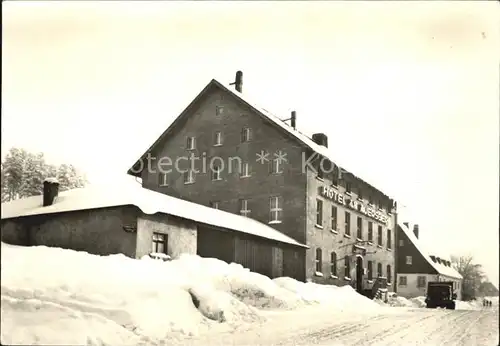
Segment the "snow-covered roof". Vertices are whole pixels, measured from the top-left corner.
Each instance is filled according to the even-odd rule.
[[[220,88],[230,93],[258,112],[259,114],[287,132],[308,148],[339,166],[346,172],[348,172],[354,176],[354,174],[345,168],[345,166],[341,165],[328,148],[318,144],[305,134],[293,128],[277,116],[260,106],[248,97],[248,95],[239,92],[233,88],[229,87],[215,79],[212,79],[199,95],[194,100],[198,99],[210,85],[215,84]],[[164,138],[169,131],[176,122],[175,120],[174,122],[143,155],[143,157],[154,148],[155,145],[163,138]],[[382,191],[378,190],[375,186],[358,177],[356,178],[385,195]],[[134,175],[131,168],[128,173]],[[188,107],[183,113],[185,113],[189,106]]]
[[[137,206],[143,213],[152,215],[159,212],[206,224],[215,226],[302,247],[307,247],[275,229],[253,219],[176,198],[143,188],[135,180],[115,186],[110,185],[102,186],[97,185],[60,192],[53,205],[47,206],[42,205],[42,196],[36,196],[15,200],[1,204],[1,219],[6,219],[34,215],[49,214],[54,213],[128,205]]]
[[[423,247],[419,242],[419,241],[414,234],[409,228],[409,227],[403,224],[398,224],[400,228],[424,258],[438,273],[452,278],[460,279],[464,278],[452,267],[449,267],[441,263],[436,262],[432,260],[431,256]]]

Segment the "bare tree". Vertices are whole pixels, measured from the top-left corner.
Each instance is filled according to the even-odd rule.
[[[451,256],[451,261],[455,269],[461,274],[463,278],[462,289],[462,300],[468,300],[474,298],[479,293],[479,289],[481,284],[486,278],[484,273],[480,264],[474,264],[472,256]]]

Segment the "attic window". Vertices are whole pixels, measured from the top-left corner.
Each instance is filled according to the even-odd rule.
[[[221,146],[222,144],[222,132],[218,131],[216,131],[214,135],[214,146]]]
[[[162,186],[168,186],[169,184],[169,177],[168,173],[160,173],[159,176],[159,185]]]
[[[249,128],[243,128],[242,132],[241,136],[242,135],[241,141],[244,142],[249,142],[251,139],[251,129]]]
[[[351,183],[347,181],[345,183],[345,189],[346,193],[351,193]]]
[[[194,150],[195,148],[195,137],[187,137],[186,142],[186,146],[187,150]]]
[[[216,115],[218,116],[222,115],[224,111],[224,107],[222,106],[216,106]]]

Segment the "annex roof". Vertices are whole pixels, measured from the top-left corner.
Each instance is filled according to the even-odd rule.
[[[406,225],[402,224],[398,224],[399,227],[409,239],[415,247],[421,254],[424,258],[439,274],[447,276],[452,278],[459,279],[463,278],[454,268],[450,266],[446,266],[445,264],[439,263],[432,260],[431,256],[423,247],[419,242],[419,241],[411,230]]]
[[[128,174],[139,176],[139,174],[135,173],[133,168],[147,155],[147,153],[154,149],[156,145],[168,135],[177,123],[178,119],[188,112],[188,111],[212,86],[216,86],[225,91],[233,95],[238,99],[251,108],[264,118],[280,128],[300,142],[302,144],[321,156],[326,158],[354,176],[356,176],[343,167],[338,162],[333,156],[331,152],[328,148],[318,144],[305,134],[293,128],[277,116],[260,106],[248,97],[248,95],[239,92],[214,79],[212,79],[205,87],[171,125],[167,128],[153,144],[128,171]],[[357,177],[356,178],[385,195],[384,193],[376,188],[371,184]]]
[[[15,200],[1,204],[1,220],[6,219],[46,214],[129,205],[134,205],[146,214],[164,213],[205,224],[219,227],[305,248],[307,247],[275,229],[265,224],[249,218],[180,199],[143,188],[138,182],[132,181],[114,186],[90,185],[86,187],[60,192],[53,205],[47,206],[42,205],[42,195]]]

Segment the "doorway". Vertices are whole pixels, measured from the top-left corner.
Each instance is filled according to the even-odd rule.
[[[363,263],[363,259],[361,256],[357,256],[356,261],[356,290],[359,294],[360,293],[363,291],[363,276],[364,272]]]

